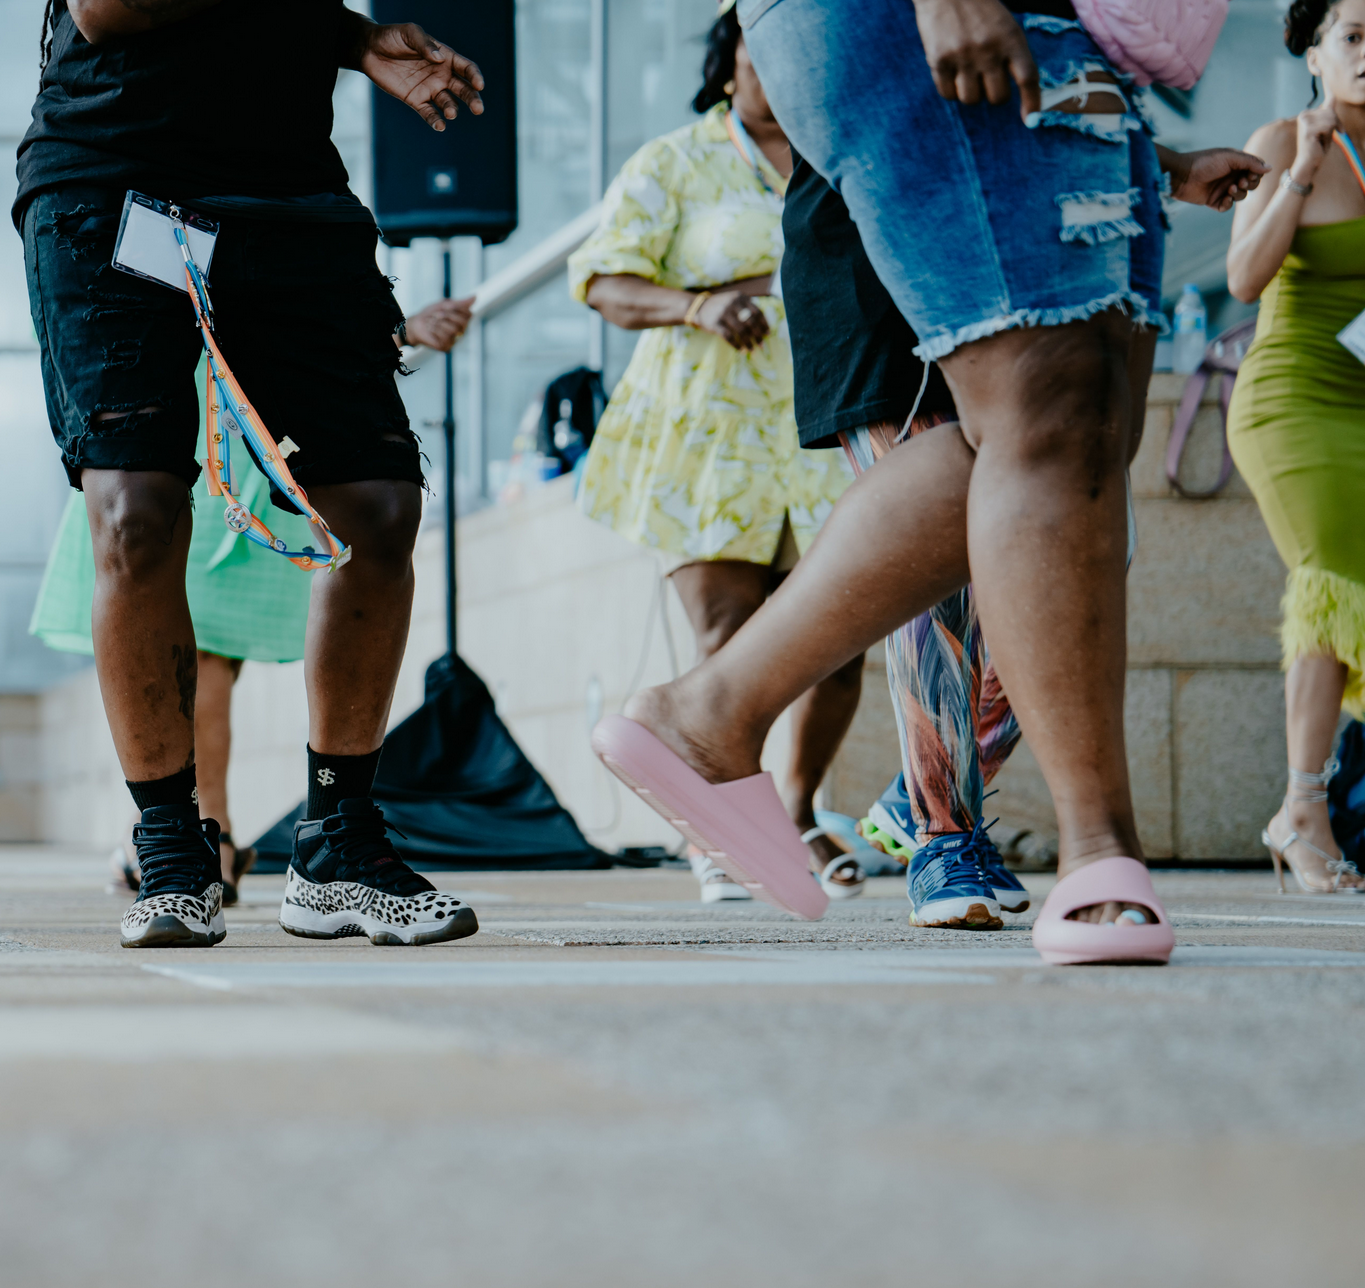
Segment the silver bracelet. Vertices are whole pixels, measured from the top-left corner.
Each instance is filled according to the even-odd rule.
[[[1279,182],[1281,188],[1301,197],[1307,197],[1313,190],[1313,184],[1300,184],[1292,178],[1290,171],[1286,170],[1282,175]]]

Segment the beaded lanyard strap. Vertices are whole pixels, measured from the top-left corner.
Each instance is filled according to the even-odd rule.
[[[213,314],[205,283],[190,251],[179,209],[173,205],[169,212],[185,264],[187,284],[207,355],[206,400],[206,433],[208,488],[211,495],[225,496],[224,520],[228,528],[279,554],[305,571],[333,570],[348,562],[352,549],[339,543],[320,514],[315,510],[285,464],[284,455],[243,392],[222,355],[213,336]],[[293,551],[241,502],[229,452],[224,450],[223,428],[243,441],[251,457],[281,495],[285,496],[300,514],[307,517],[328,543],[329,553],[321,554],[309,546]],[[286,439],[288,450],[298,450]]]

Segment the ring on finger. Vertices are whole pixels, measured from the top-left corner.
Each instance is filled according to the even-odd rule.
[[[744,306],[738,313],[738,319],[743,322],[747,321],[753,316],[754,312],[753,308],[749,306]]]

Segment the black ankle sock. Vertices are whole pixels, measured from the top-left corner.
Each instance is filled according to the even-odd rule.
[[[369,754],[345,756],[318,753],[308,746],[308,788],[307,819],[312,820],[322,819],[337,813],[342,799],[368,798],[371,794],[378,763],[383,749],[382,745]]]
[[[176,773],[160,779],[137,782],[125,780],[127,786],[139,811],[157,806],[166,805],[192,804],[197,802],[196,777],[195,765],[191,765]]]

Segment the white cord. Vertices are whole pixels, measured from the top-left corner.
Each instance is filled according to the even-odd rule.
[[[931,363],[927,360],[923,365],[923,371],[921,383],[913,406],[902,428],[895,441],[899,443],[905,440],[910,434],[914,418],[917,413],[926,391],[929,378]]]

